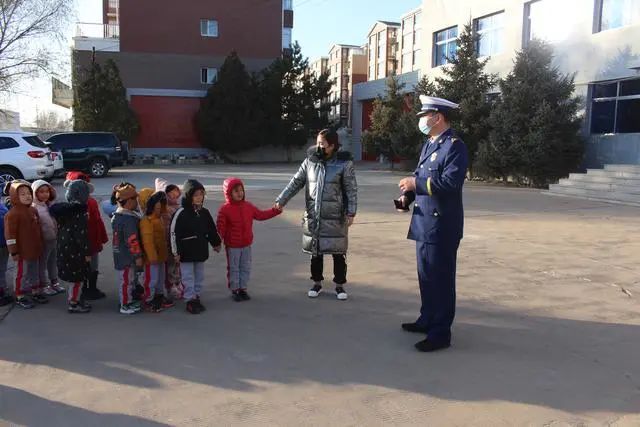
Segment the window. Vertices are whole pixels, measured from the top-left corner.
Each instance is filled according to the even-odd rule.
[[[37,136],[27,136],[22,138],[30,145],[37,148],[48,148],[48,146]]]
[[[283,9],[286,10],[293,10],[293,1],[291,0],[284,0],[283,3]]]
[[[292,28],[283,28],[282,31],[282,47],[283,49],[287,49],[291,48],[292,42]]]
[[[595,29],[596,32],[617,28],[640,22],[640,0],[596,0],[596,7],[597,25]]]
[[[406,70],[410,70],[412,65],[412,53],[410,52],[402,55],[402,67],[403,71]]]
[[[0,137],[0,150],[15,148],[19,147],[19,144],[13,138],[5,137]]]
[[[448,63],[450,59],[455,58],[457,46],[458,27],[452,27],[438,32],[434,33],[434,58],[433,62],[434,66],[440,66]]]
[[[536,0],[525,3],[525,21],[523,38],[524,46],[534,38],[552,42],[559,41],[566,39],[572,31],[578,27],[576,20],[576,15],[575,11],[584,7],[583,0]]]
[[[604,82],[591,85],[592,100],[591,107],[591,134],[618,133],[640,133],[640,99],[640,79],[631,79],[615,82]]]
[[[412,35],[413,34],[404,34],[402,37],[402,50],[406,50],[411,48],[413,44]]]
[[[214,84],[217,79],[217,72],[218,72],[217,68],[201,68],[201,84]]]
[[[474,20],[474,30],[479,37],[476,49],[478,56],[488,56],[501,53],[503,49],[504,16],[504,12],[499,12],[494,14]]]
[[[218,37],[218,22],[215,20],[201,19],[200,23],[201,27],[201,36],[206,37]]]
[[[414,45],[418,45],[420,44],[421,36],[421,30],[417,28],[414,34]]]
[[[417,66],[419,55],[420,57],[420,49],[418,49],[413,52],[413,59],[412,64],[413,66]]]

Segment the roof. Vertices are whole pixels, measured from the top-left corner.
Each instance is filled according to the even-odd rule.
[[[381,24],[388,27],[395,27],[400,28],[401,26],[402,25],[398,22],[394,22],[377,20],[373,25],[367,34],[367,37],[370,37],[376,27],[380,24]]]
[[[20,135],[21,136],[37,136],[37,134],[31,132],[27,132],[19,130],[0,130],[0,134]]]

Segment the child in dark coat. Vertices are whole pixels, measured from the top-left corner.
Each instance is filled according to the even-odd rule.
[[[217,253],[221,250],[221,240],[214,221],[209,211],[204,207],[205,191],[204,186],[196,180],[187,180],[183,187],[184,195],[181,208],[174,214],[171,226],[171,249],[176,261],[180,263],[184,288],[184,297],[187,301],[186,310],[193,314],[198,314],[205,310],[200,300],[200,295],[204,278],[204,263],[209,257],[209,243]]]
[[[67,203],[60,203],[50,206],[50,212],[58,225],[57,260],[59,278],[70,283],[68,290],[68,313],[86,313],[91,311],[91,307],[81,295],[82,284],[89,275],[89,263],[91,259],[88,238],[88,203],[89,195],[93,189],[91,185],[81,180],[75,180],[68,185],[65,196]]]
[[[8,260],[9,254],[4,236],[4,218],[8,210],[4,202],[0,202],[0,306],[4,306],[13,302],[13,297],[11,296],[7,286],[7,279],[6,277]]]

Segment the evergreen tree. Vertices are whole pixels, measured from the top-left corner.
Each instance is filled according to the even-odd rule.
[[[411,99],[402,93],[406,84],[399,82],[397,77],[392,76],[387,79],[387,86],[384,97],[379,97],[375,100],[371,117],[372,127],[364,133],[362,140],[367,149],[377,154],[381,154],[390,159],[393,167],[393,159],[397,156],[409,159],[415,158],[420,148],[420,144],[423,138],[417,126],[417,120]]]
[[[256,146],[257,134],[255,109],[253,103],[255,99],[255,87],[242,62],[236,52],[232,52],[225,60],[217,75],[217,79],[208,90],[196,118],[196,125],[202,144],[209,149],[221,153],[235,153]]]
[[[452,118],[452,126],[465,143],[469,153],[470,165],[473,165],[479,145],[487,139],[490,131],[489,118],[492,106],[487,97],[488,92],[499,82],[496,75],[486,73],[484,70],[489,58],[479,59],[477,53],[477,46],[480,36],[473,31],[472,23],[468,22],[457,40],[458,46],[456,56],[448,59],[449,65],[442,67],[443,77],[437,78],[435,88],[431,85],[424,86],[423,90],[433,91],[437,96],[459,103],[460,107],[454,114]]]
[[[479,164],[485,176],[506,178],[511,176],[530,185],[543,187],[565,176],[581,163],[584,147],[579,132],[581,120],[578,115],[579,105],[579,98],[573,95],[575,87],[573,76],[561,74],[556,66],[552,65],[553,57],[552,48],[544,42],[535,40],[517,54],[513,70],[500,85],[501,96],[490,118],[490,122],[493,128],[487,143],[483,144],[480,153]]]
[[[74,98],[74,131],[98,131],[115,132],[122,140],[130,140],[137,133],[139,125],[126,97],[126,90],[123,85],[116,62],[112,60],[107,60],[102,67],[97,63],[93,63],[84,79],[79,85]]]

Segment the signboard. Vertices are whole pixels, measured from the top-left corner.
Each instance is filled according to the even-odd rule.
[[[73,104],[73,94],[71,88],[67,85],[54,77],[52,77],[52,103],[66,108],[71,108]]]

